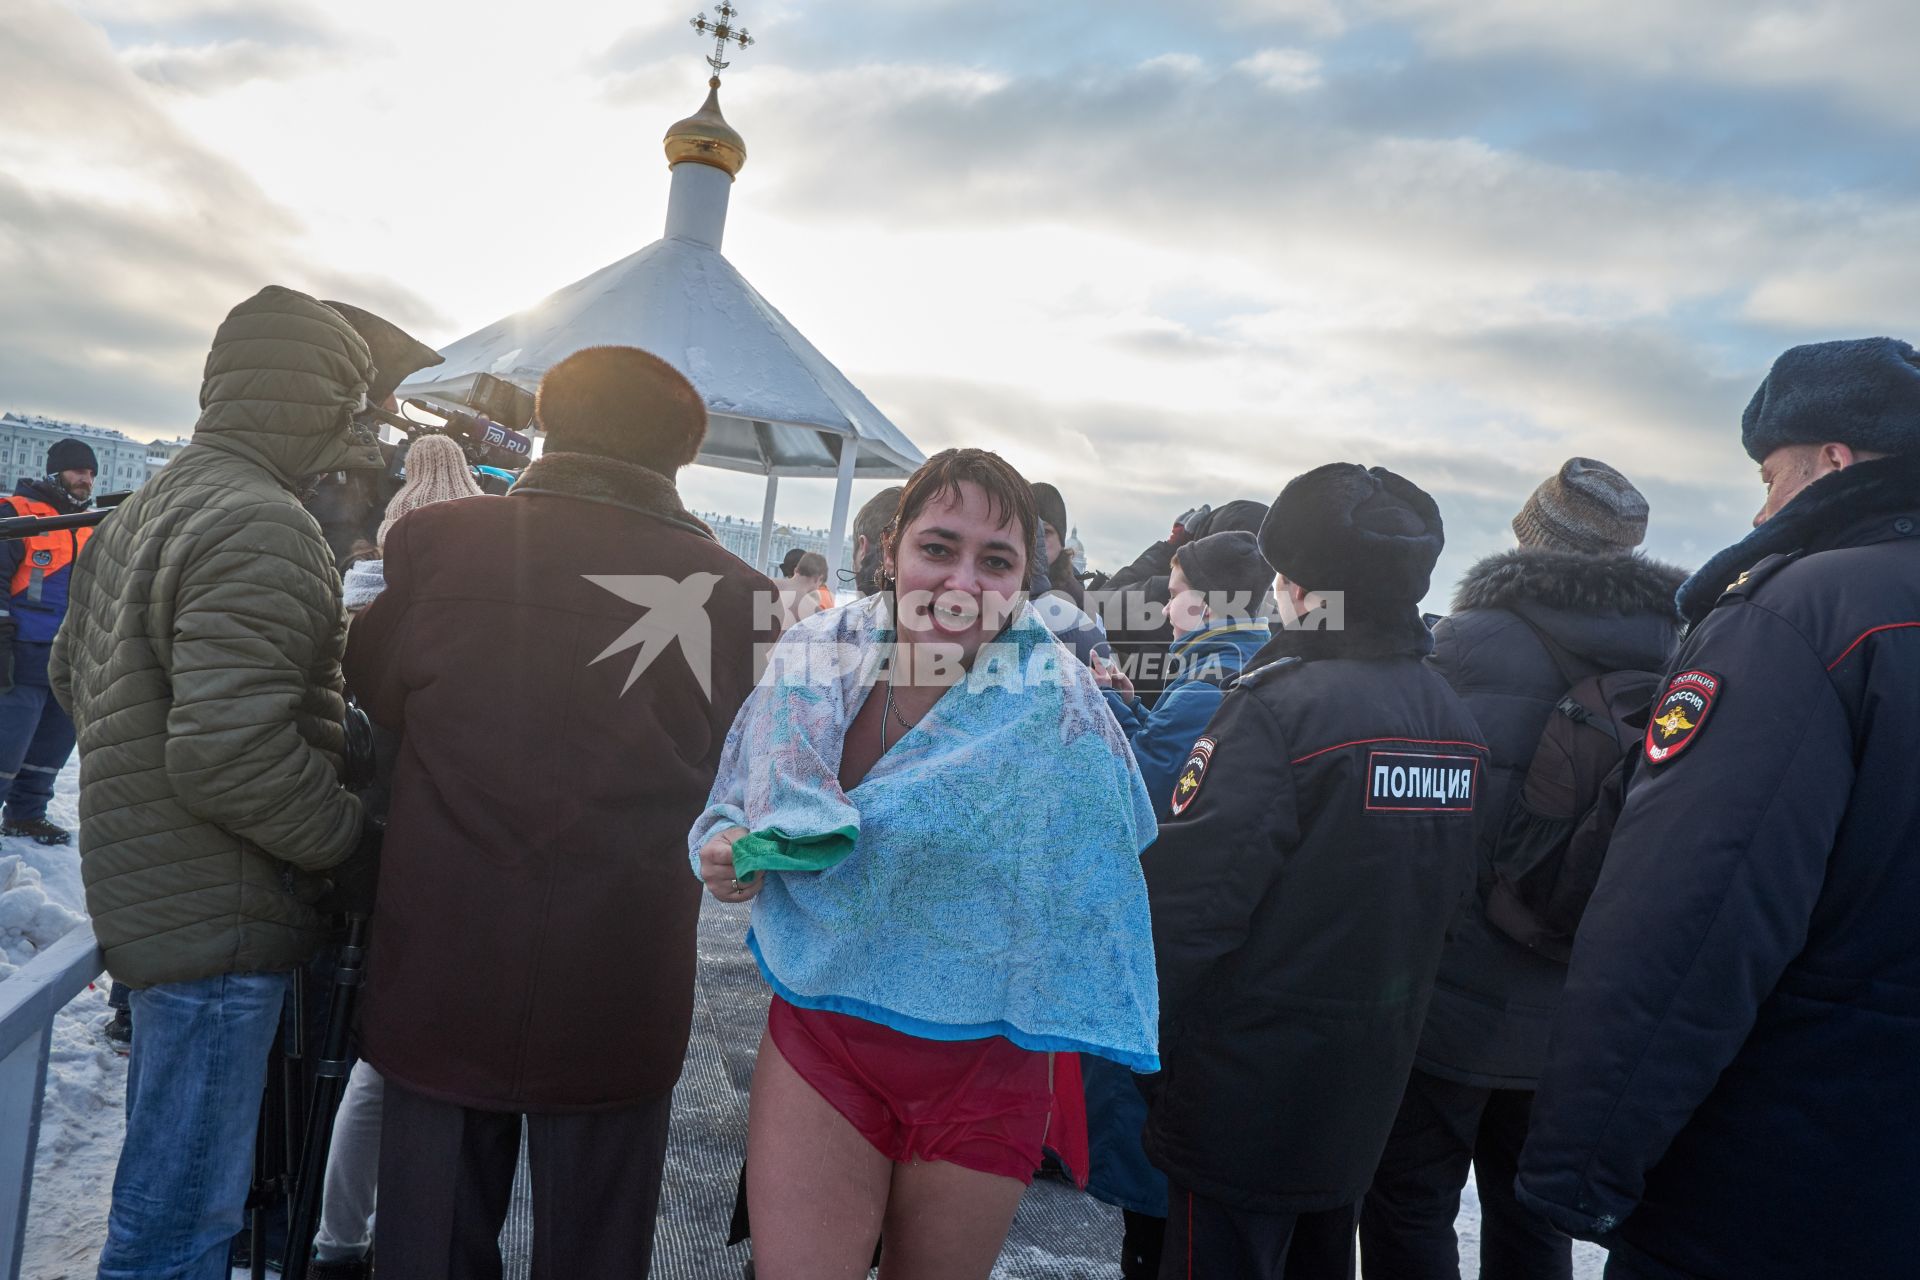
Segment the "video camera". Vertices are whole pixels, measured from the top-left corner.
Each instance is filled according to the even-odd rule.
[[[484,484],[488,479],[507,483],[531,461],[532,439],[528,434],[534,419],[535,395],[511,383],[488,374],[479,374],[463,399],[431,395],[408,397],[402,402],[399,414],[372,408],[365,413],[405,434],[407,446],[424,435],[444,435],[458,442]],[[397,480],[404,466],[405,447],[395,453],[388,478]],[[417,410],[439,421],[422,420],[407,411]]]

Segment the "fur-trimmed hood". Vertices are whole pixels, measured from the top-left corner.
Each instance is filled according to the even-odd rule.
[[[1920,510],[1920,452],[1860,462],[1811,483],[1774,516],[1737,543],[1712,557],[1679,588],[1677,606],[1689,625],[1699,622],[1738,576],[1772,554],[1813,553],[1845,545],[1858,526],[1893,514]]]
[[[515,482],[508,496],[523,494],[551,494],[630,508],[713,539],[711,528],[685,509],[673,479],[651,468],[598,455],[551,450],[530,464]]]
[[[1675,594],[1687,576],[1685,570],[1636,554],[1600,556],[1533,548],[1519,548],[1484,558],[1469,569],[1457,587],[1452,607],[1456,612],[1474,609],[1513,609],[1524,606],[1587,614],[1650,614],[1677,620]]]

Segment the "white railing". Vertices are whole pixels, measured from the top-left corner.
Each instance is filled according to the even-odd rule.
[[[25,1229],[55,1015],[104,971],[104,961],[90,926],[82,923],[0,983],[0,1269],[7,1280],[18,1280],[25,1240]]]

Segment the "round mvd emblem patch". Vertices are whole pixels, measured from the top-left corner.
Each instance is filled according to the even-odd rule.
[[[1176,816],[1182,814],[1198,794],[1216,744],[1212,737],[1200,737],[1195,744],[1177,779],[1170,805],[1171,813]]]
[[[32,557],[34,565],[43,567],[52,564],[53,554],[50,550],[41,549],[34,552]]]
[[[1680,673],[1672,678],[1656,705],[1648,724],[1644,747],[1646,758],[1653,763],[1663,763],[1678,755],[1699,736],[1723,686],[1721,678],[1711,672],[1696,669]]]

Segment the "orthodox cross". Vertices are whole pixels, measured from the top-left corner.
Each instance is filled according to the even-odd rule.
[[[704,11],[695,19],[691,20],[691,26],[702,35],[711,34],[715,39],[715,52],[706,59],[716,73],[731,65],[724,58],[730,41],[743,49],[755,43],[754,39],[745,28],[736,26],[734,21],[740,12],[727,0],[723,0],[717,10],[720,19],[716,22],[708,20]]]

